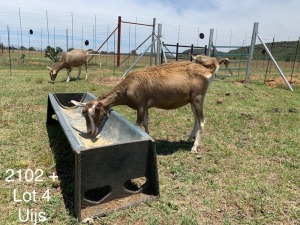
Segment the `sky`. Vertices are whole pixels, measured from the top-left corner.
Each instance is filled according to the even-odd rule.
[[[238,29],[247,26],[253,26],[253,22],[259,22],[263,25],[271,25],[292,23],[296,23],[300,24],[300,13],[299,15],[300,4],[300,0],[225,0],[196,0],[192,1],[188,0],[153,0],[149,1],[141,0],[109,0],[105,1],[93,0],[53,0],[49,1],[33,0],[12,0],[0,5],[15,7],[58,11],[98,14],[107,15],[139,17],[150,18],[157,18],[159,22],[170,24],[193,24],[197,25],[202,24],[207,24],[213,27],[234,28]]]
[[[149,1],[141,0],[108,0],[104,1],[94,0],[53,0],[49,1],[33,0],[13,0],[0,3],[0,7],[19,7],[22,9],[29,9],[48,10],[60,12],[73,12],[88,15],[106,15],[110,18],[119,16],[133,18],[156,18],[157,22],[163,24],[163,27],[169,25],[184,27],[200,27],[206,31],[211,28],[219,31],[220,36],[223,30],[227,32],[233,32],[236,36],[239,32],[242,38],[245,34],[250,37],[254,22],[259,22],[259,33],[269,42],[274,36],[278,41],[287,40],[297,40],[300,35],[300,0],[228,0],[224,1],[220,0],[197,0],[193,1],[183,0],[153,0]]]

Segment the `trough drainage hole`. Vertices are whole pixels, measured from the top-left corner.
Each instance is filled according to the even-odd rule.
[[[92,189],[89,190],[84,193],[84,198],[90,201],[98,202],[109,194],[112,190],[113,189],[109,186],[103,186],[103,187]]]
[[[133,192],[137,191],[145,185],[147,181],[147,178],[145,177],[141,177],[137,178],[126,181],[124,185],[125,189],[130,190],[128,191],[133,191]]]

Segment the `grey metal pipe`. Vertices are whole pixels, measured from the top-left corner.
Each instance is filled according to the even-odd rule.
[[[162,29],[162,24],[158,24],[158,28],[157,41],[157,51],[156,60],[156,64],[159,65],[161,64],[161,45]]]
[[[134,67],[143,55],[147,52],[150,47],[152,47],[155,42],[157,38],[156,37],[153,41],[145,51],[141,54],[139,56],[136,60],[127,70],[123,75],[124,76],[126,76],[130,70]]]
[[[258,24],[260,23],[256,22],[254,24],[253,30],[251,43],[250,50],[248,58],[248,62],[246,74],[245,83],[246,85],[249,81],[249,79],[251,72],[251,68],[253,56],[255,44],[256,42],[256,36],[258,32]]]
[[[155,37],[156,20],[156,18],[153,18],[153,25],[152,32],[151,37],[152,35],[152,42],[154,41]],[[154,51],[155,49],[154,44],[151,48],[150,59],[150,66],[152,66],[153,56]]]
[[[213,37],[214,29],[210,29],[210,33],[208,47],[208,56],[211,56],[211,52],[213,41]]]

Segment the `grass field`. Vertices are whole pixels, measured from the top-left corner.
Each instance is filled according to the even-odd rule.
[[[150,134],[156,141],[161,196],[159,200],[141,204],[133,208],[115,212],[103,217],[94,219],[94,224],[187,224],[300,224],[300,214],[300,87],[294,86],[294,93],[283,88],[271,88],[259,82],[245,86],[232,79],[216,79],[210,87],[205,100],[204,113],[206,117],[206,124],[202,136],[200,152],[192,155],[189,151],[193,145],[185,141],[193,126],[192,114],[189,106],[170,111],[151,109],[149,113],[150,119]],[[7,64],[0,66],[1,79],[0,86],[0,210],[0,224],[32,224],[35,218],[42,220],[39,224],[79,224],[72,214],[74,182],[60,183],[62,177],[72,178],[74,163],[70,147],[59,126],[52,127],[50,131],[46,129],[47,96],[49,92],[90,92],[98,96],[112,88],[106,84],[101,84],[100,77],[111,77],[114,71],[109,67],[91,67],[89,81],[83,79],[66,83],[66,70],[60,73],[55,84],[48,83],[49,77],[44,65],[32,62],[30,65],[14,67],[10,76]],[[120,106],[113,108],[135,123],[135,112],[127,107]],[[54,172],[59,174],[60,180],[53,181],[49,178]],[[115,71],[115,77],[125,72],[123,68]],[[48,132],[56,137],[56,141],[50,142]],[[27,209],[30,215],[26,219]],[[37,179],[31,182],[32,176]]]

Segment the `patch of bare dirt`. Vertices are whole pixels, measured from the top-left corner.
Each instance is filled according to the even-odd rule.
[[[274,87],[283,86],[287,85],[286,84],[282,77],[274,78],[275,77],[266,79],[265,83],[269,86]],[[300,80],[295,78],[291,79],[292,78],[287,78],[288,82],[292,85],[300,85]]]
[[[265,84],[271,87],[287,86],[283,78],[281,77],[276,77],[278,78],[273,77],[272,78],[268,78],[265,80]],[[296,78],[287,78],[287,79],[291,85],[297,86],[300,85],[300,79]],[[263,82],[264,78],[261,76],[251,76],[249,81],[260,80]],[[239,79],[241,80],[236,80],[236,82],[241,83],[245,83],[245,79]]]
[[[123,79],[123,77],[101,77],[95,82],[98,84],[109,86],[114,86],[121,82]]]

